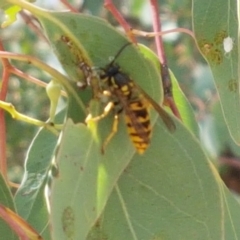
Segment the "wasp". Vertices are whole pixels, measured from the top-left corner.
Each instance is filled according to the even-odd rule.
[[[175,130],[175,125],[173,121],[160,105],[159,105],[142,89],[130,78],[128,74],[124,73],[116,62],[116,60],[125,48],[132,43],[127,43],[121,48],[110,63],[104,68],[100,68],[102,72],[99,75],[101,88],[104,94],[109,97],[109,101],[104,109],[104,111],[101,115],[94,117],[88,116],[87,121],[92,120],[97,121],[105,117],[110,111],[114,111],[114,121],[111,133],[109,135],[102,146],[102,152],[103,154],[106,146],[117,131],[119,116],[123,111],[126,125],[129,136],[136,150],[139,154],[143,154],[149,146],[152,133],[152,128],[148,108],[149,104],[153,106],[160,116],[169,130]]]

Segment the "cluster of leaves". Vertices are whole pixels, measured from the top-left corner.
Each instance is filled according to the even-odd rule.
[[[68,95],[67,107],[57,117],[59,122],[65,122],[60,137],[43,128],[36,135],[32,141],[25,160],[24,177],[20,187],[13,198],[5,181],[1,178],[0,204],[12,210],[24,219],[45,239],[208,239],[240,239],[240,232],[237,228],[240,214],[239,205],[221,181],[215,168],[206,155],[200,141],[197,123],[189,103],[172,74],[174,96],[183,121],[174,120],[176,125],[176,132],[170,133],[165,127],[161,119],[157,117],[154,110],[151,114],[153,125],[153,135],[151,145],[143,156],[139,156],[131,144],[122,118],[117,133],[109,144],[104,155],[100,153],[101,144],[111,130],[113,116],[109,115],[103,121],[87,126],[83,123],[86,117],[86,108],[92,96],[90,87],[81,92],[77,87],[76,82],[83,81],[83,75],[79,71],[79,58],[91,66],[105,67],[109,62],[109,57],[113,57],[128,39],[105,21],[100,18],[87,15],[62,12],[50,12],[23,1],[9,0],[9,4],[16,4],[18,8],[28,10],[38,19],[55,53],[70,79],[41,64],[41,70],[46,72],[59,83],[63,85]],[[229,144],[237,149],[232,139],[239,143],[238,121],[239,117],[238,69],[237,64],[238,56],[237,45],[226,55],[224,51],[223,41],[228,36],[237,40],[237,6],[223,0],[216,3],[204,3],[199,0],[193,0],[193,10],[194,30],[199,47],[208,62],[213,74],[225,119],[225,125],[231,134]],[[148,49],[143,49],[143,55],[133,46],[129,46],[117,60],[122,69],[159,103],[162,99],[162,90],[159,82],[160,76],[156,56]],[[12,230],[0,219],[0,231],[6,239],[16,239]],[[75,45],[72,49],[63,41],[64,37],[70,38]],[[45,193],[47,186],[50,187],[49,213]],[[94,111],[101,107],[93,99],[90,103]],[[0,2],[0,6],[6,8],[5,1]],[[32,60],[33,65],[40,66]],[[37,240],[38,235],[31,238]]]

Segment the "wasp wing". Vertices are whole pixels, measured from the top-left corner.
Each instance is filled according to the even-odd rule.
[[[147,98],[147,100],[154,108],[156,110],[163,121],[168,129],[172,132],[176,129],[175,123],[174,122],[167,112],[154,100],[140,87],[136,85],[136,86],[143,95],[146,100]]]

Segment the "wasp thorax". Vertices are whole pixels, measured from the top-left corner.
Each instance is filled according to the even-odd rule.
[[[117,65],[110,65],[106,70],[107,73],[109,77],[112,76],[116,75],[115,74],[119,73],[120,67]]]

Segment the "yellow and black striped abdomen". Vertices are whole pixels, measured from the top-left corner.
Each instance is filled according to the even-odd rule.
[[[149,145],[150,144],[151,132],[152,132],[149,114],[146,102],[143,95],[139,91],[136,87],[132,80],[126,75],[120,72],[113,76],[110,82],[111,83],[110,87],[111,91],[116,98],[115,104],[115,108],[119,114],[123,110],[125,114],[125,121],[127,128],[128,133],[131,140],[134,146],[139,154],[143,154]],[[117,110],[122,109],[119,111]]]
[[[139,154],[143,154],[148,147],[150,143],[150,140],[152,131],[149,114],[147,107],[145,103],[139,99],[138,99],[134,101],[129,101],[128,106],[124,108],[125,112],[125,120],[129,136],[136,149]]]

